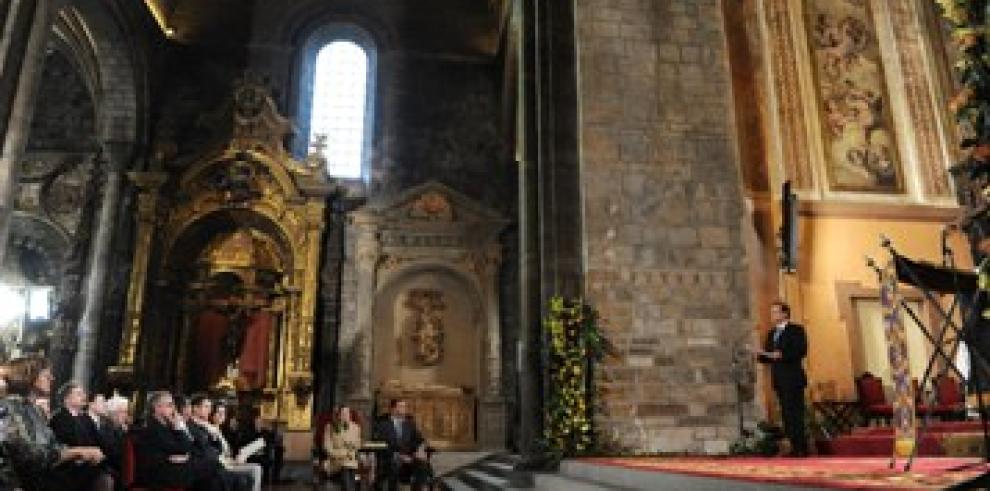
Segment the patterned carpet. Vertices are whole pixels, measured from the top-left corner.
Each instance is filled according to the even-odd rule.
[[[757,482],[806,485],[838,489],[883,489],[916,490],[942,489],[971,479],[989,471],[990,467],[979,459],[961,458],[928,457],[916,459],[910,472],[888,469],[889,457],[821,457],[800,459],[745,457],[645,457],[640,458],[591,458],[582,460],[591,463],[648,471],[674,473]]]

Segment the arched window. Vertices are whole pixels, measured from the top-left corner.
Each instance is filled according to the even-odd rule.
[[[327,162],[327,171],[330,176],[349,179],[359,179],[368,177],[374,107],[375,49],[370,37],[364,31],[348,25],[331,25],[319,30],[310,37],[305,46],[299,102],[299,125],[305,138],[297,144],[296,153],[301,156],[309,152],[318,135],[326,136],[324,152]]]

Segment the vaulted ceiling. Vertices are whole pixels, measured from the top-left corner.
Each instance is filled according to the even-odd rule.
[[[271,0],[154,0],[144,1],[163,28],[171,29],[174,41],[187,44],[243,44],[253,39],[252,30],[258,28],[257,15],[270,15],[272,10],[299,10],[301,5],[314,10],[347,12],[351,18],[363,17],[373,24],[384,28],[399,47],[408,51],[468,56],[493,55],[497,50],[502,27],[506,0],[281,0],[266,4]]]

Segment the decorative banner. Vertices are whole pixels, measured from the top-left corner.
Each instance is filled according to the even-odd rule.
[[[883,323],[888,349],[888,357],[894,384],[893,407],[893,421],[895,436],[894,457],[906,457],[912,454],[916,441],[915,399],[909,365],[905,327],[901,320],[899,307],[900,299],[897,289],[898,284],[894,259],[892,258],[882,272],[880,296],[884,314]]]

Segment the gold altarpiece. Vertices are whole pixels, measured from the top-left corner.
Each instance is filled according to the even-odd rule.
[[[324,222],[324,205],[333,188],[325,174],[325,161],[315,156],[299,162],[288,155],[282,143],[291,126],[278,112],[265,87],[248,81],[239,81],[226,108],[203,118],[220,127],[230,126],[225,138],[189,162],[178,177],[162,172],[135,173],[130,176],[137,189],[135,250],[127,300],[127,309],[116,366],[110,368],[111,382],[149,391],[153,383],[189,390],[189,379],[203,368],[195,350],[203,338],[192,319],[205,308],[233,308],[248,312],[265,312],[271,322],[262,359],[267,359],[258,387],[251,387],[259,398],[263,417],[286,422],[290,430],[309,430],[312,414],[314,315],[317,300],[319,259]],[[232,278],[235,286],[222,298],[210,297],[216,278]],[[226,377],[210,387],[237,389],[235,382]]]

